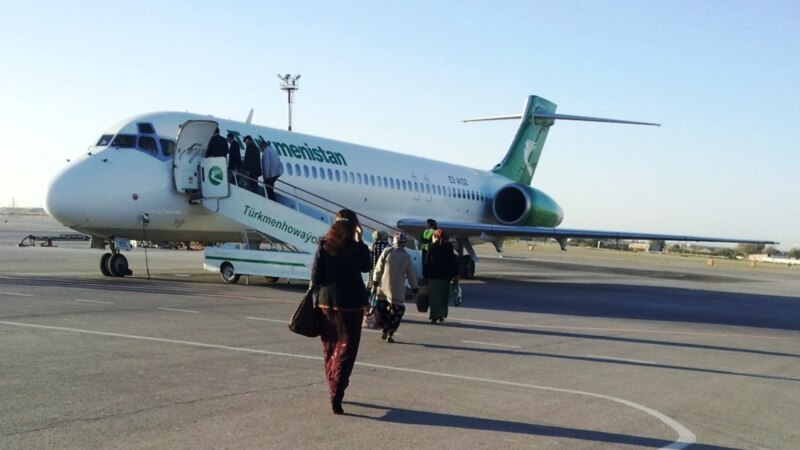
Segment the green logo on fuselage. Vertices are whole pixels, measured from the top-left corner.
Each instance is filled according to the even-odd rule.
[[[210,181],[212,185],[216,186],[220,185],[223,181],[224,177],[224,173],[222,169],[218,166],[214,166],[210,168],[208,175]]]

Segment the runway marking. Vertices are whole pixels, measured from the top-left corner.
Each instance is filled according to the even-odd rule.
[[[176,312],[190,313],[197,314],[200,312],[198,311],[190,310],[174,308],[161,307],[157,307],[157,309],[162,310]]]
[[[280,323],[284,324],[288,324],[288,320],[282,319],[284,320],[266,318],[249,316],[246,316],[245,319],[272,322]],[[362,332],[373,333],[380,333],[382,330],[375,330],[366,328],[362,328]],[[395,336],[400,336],[400,333],[396,333]]]
[[[114,304],[113,302],[107,301],[90,300],[86,299],[75,299],[73,300],[77,302],[88,303],[107,304]]]
[[[33,295],[32,294],[18,293],[10,292],[6,292],[0,291],[0,295],[16,296],[27,297],[33,297]]]
[[[673,419],[654,409],[621,398],[584,391],[521,383],[462,375],[393,366],[356,362],[358,366],[371,368],[469,381],[533,389],[561,393],[580,395],[606,400],[634,408],[655,418],[674,430],[678,435],[678,439],[662,449],[679,450],[685,448],[695,443],[697,439],[694,433]],[[52,330],[94,335],[182,345],[282,357],[320,361],[322,357],[229,346],[190,341],[96,331],[91,330],[6,321],[0,321],[4,325]]]
[[[520,349],[521,347],[522,346],[509,345],[494,343],[483,342],[475,341],[462,340],[460,342],[473,344],[491,346],[507,348],[513,348]]]
[[[264,321],[273,322],[277,322],[281,323],[288,324],[288,320],[282,320],[266,318],[255,317],[247,316],[246,319]]]
[[[658,363],[652,361],[640,360],[614,357],[598,355],[587,355],[584,357],[590,358],[619,361],[622,362],[627,362],[654,365]]]

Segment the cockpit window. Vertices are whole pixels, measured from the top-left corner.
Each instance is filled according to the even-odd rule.
[[[175,145],[176,145],[174,141],[166,139],[160,139],[160,141],[162,149],[164,156],[170,156],[174,154],[175,149]]]
[[[102,135],[101,137],[96,144],[96,146],[101,147],[103,147],[108,146],[114,136],[109,134],[110,135]]]
[[[113,140],[110,145],[114,147],[123,148],[134,148],[136,143],[136,135],[124,134],[118,134]]]
[[[157,154],[157,149],[156,142],[154,138],[149,136],[140,136],[139,139],[139,148],[140,148],[148,152],[153,154]]]
[[[144,134],[155,134],[155,130],[152,124],[148,123],[137,123],[137,125],[139,133]]]

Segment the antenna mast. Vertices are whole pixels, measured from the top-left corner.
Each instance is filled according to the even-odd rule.
[[[278,73],[278,77],[281,81],[280,89],[287,92],[288,108],[288,130],[292,132],[292,113],[293,95],[294,91],[299,89],[297,82],[300,78],[300,74],[293,76],[289,74],[286,74],[282,76]]]

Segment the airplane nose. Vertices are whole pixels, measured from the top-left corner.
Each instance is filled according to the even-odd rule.
[[[47,189],[44,205],[46,212],[52,217],[64,225],[70,227],[78,225],[83,221],[82,214],[87,199],[85,187],[89,183],[85,171],[86,159],[71,164],[57,173],[50,183]]]

